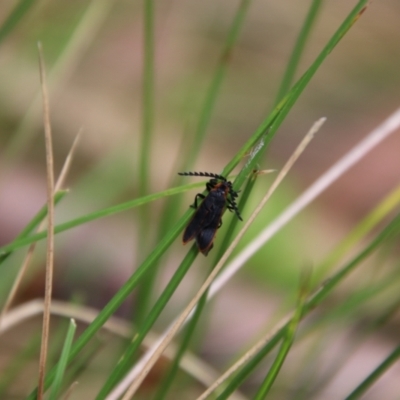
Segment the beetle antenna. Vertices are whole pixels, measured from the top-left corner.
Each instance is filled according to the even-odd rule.
[[[225,181],[226,181],[226,178],[224,176],[213,173],[205,172],[179,172],[178,175],[185,176],[196,176],[209,177],[219,179]]]

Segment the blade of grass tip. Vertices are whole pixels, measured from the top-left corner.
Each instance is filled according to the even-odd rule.
[[[65,394],[63,398],[63,400],[68,400],[72,394],[73,392],[73,391],[78,384],[78,382],[73,382],[68,389]]]
[[[45,293],[45,304],[43,316],[43,322],[41,348],[39,366],[38,393],[38,400],[42,400],[44,393],[44,383],[48,346],[51,302],[53,278],[54,248],[54,204],[53,200],[54,186],[53,157],[49,104],[46,82],[45,70],[42,47],[40,41],[38,44],[40,75],[43,99],[43,117],[45,137],[46,158],[47,180],[48,214],[48,237],[47,241],[46,262]]]
[[[289,90],[294,78],[297,69],[299,64],[300,58],[304,50],[306,42],[310,34],[312,28],[314,24],[322,3],[322,0],[313,0],[310,6],[309,10],[290,57],[283,77],[281,83],[277,96],[276,100],[276,104],[281,101],[284,96]]]
[[[308,298],[304,306],[304,311],[302,318],[306,316],[320,304],[336,286],[369,256],[383,243],[389,238],[400,233],[400,213],[396,218],[387,225],[373,240],[348,263],[334,275],[323,283],[317,291]],[[235,386],[229,383],[217,400],[225,399],[231,393],[236,389],[238,381],[243,382],[251,373],[262,359],[273,349],[282,338],[293,315],[284,318],[273,331],[268,341],[263,343],[263,347],[253,359],[239,371],[235,377]],[[235,364],[231,369],[234,367],[237,368]],[[218,386],[216,385],[213,390]]]
[[[304,305],[309,293],[311,275],[309,271],[303,271],[303,273],[300,282],[300,286],[297,305],[292,319],[289,323],[283,342],[273,363],[260,388],[254,397],[254,400],[260,400],[265,399],[271,388],[285,360],[294,341],[295,335],[303,313]]]
[[[7,312],[13,301],[15,297],[17,291],[20,285],[29,265],[33,255],[36,246],[36,242],[30,246],[20,269],[10,291],[0,315],[0,326],[3,315]],[[79,132],[74,141],[65,161],[59,177],[56,183],[54,190],[54,204],[56,204],[57,191],[61,188],[67,176],[72,160],[74,152],[78,143],[81,131]],[[38,228],[38,232],[43,229],[45,222],[43,219]]]
[[[288,161],[267,193],[237,236],[206,280],[194,298],[190,301],[188,305],[173,325],[165,334],[164,338],[158,348],[153,348],[148,351],[149,357],[143,366],[141,371],[132,383],[123,398],[124,400],[131,398],[152,367],[160,356],[183,324],[195,305],[220,271],[237,244],[261,210],[264,205],[280,182],[311,140],[316,132],[326,119],[321,119],[315,123]],[[126,384],[129,380],[123,380]],[[144,360],[147,357],[145,353]]]
[[[24,16],[31,8],[35,2],[35,0],[20,0],[20,2],[16,5],[12,11],[2,24],[0,28],[0,45],[3,41],[12,31],[22,19]]]
[[[199,187],[203,184],[201,183],[192,184],[186,185],[156,193],[113,206],[85,215],[55,226],[54,232],[57,234],[92,221],[113,215],[142,205],[146,203],[160,199],[166,196],[172,196],[183,192],[191,188]],[[43,232],[37,233],[27,237],[23,237],[15,240],[7,245],[0,248],[0,258],[6,254],[37,241],[41,240],[47,237],[47,231]],[[179,222],[179,226],[184,226],[190,216],[190,212],[185,215],[185,220]]]
[[[370,375],[345,398],[345,400],[355,400],[360,398],[378,379],[382,375],[386,372],[393,363],[397,361],[400,356],[400,346],[397,346],[394,350]]]
[[[64,184],[65,180],[68,175],[70,167],[71,166],[76,149],[83,131],[81,127],[76,136],[68,153],[61,171],[59,176],[55,185],[55,192],[59,191]]]
[[[87,51],[92,42],[97,36],[98,30],[104,21],[109,15],[109,11],[114,2],[107,0],[92,0],[84,11],[78,24],[53,66],[50,72],[48,81],[53,93],[65,83],[73,73],[78,66],[81,58]],[[39,90],[35,95],[27,111],[9,141],[0,161],[0,172],[3,172],[17,162],[24,151],[28,148],[40,122],[40,114],[41,94]]]
[[[72,344],[73,338],[75,334],[76,329],[76,325],[75,321],[71,318],[70,322],[64,344],[60,358],[57,368],[54,381],[50,393],[49,400],[56,400],[59,398],[58,395],[60,391],[64,375]]]
[[[233,259],[216,280],[211,287],[210,296],[212,296],[221,289],[230,278],[261,248],[283,227],[333,183],[380,143],[391,134],[397,131],[400,127],[400,109],[398,109],[381,124],[362,140],[322,175],[274,220],[239,254]]]
[[[28,237],[32,232],[44,219],[47,215],[47,204],[45,204],[26,226],[17,236],[15,240],[17,240]],[[67,193],[67,191],[60,191],[55,194],[54,199],[54,203],[57,204]],[[10,256],[11,252],[3,252],[0,256],[0,265]]]

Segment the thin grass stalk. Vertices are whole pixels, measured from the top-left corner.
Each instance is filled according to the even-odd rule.
[[[59,399],[59,394],[63,380],[69,354],[76,329],[76,325],[75,321],[71,318],[70,322],[64,344],[61,354],[56,373],[54,382],[50,393],[49,400],[55,400]]]
[[[47,214],[47,203],[39,211],[25,227],[17,236],[15,240],[21,239],[30,236],[37,226],[46,218]],[[55,194],[54,199],[54,203],[56,204],[68,193],[65,191],[60,191]],[[11,255],[11,251],[1,252],[0,259],[0,265]]]
[[[369,256],[381,246],[387,240],[399,234],[400,228],[400,215],[397,215],[367,246],[346,265],[323,284],[320,287],[307,301],[304,307],[304,313],[302,319],[319,305],[337,285],[341,282]],[[289,323],[291,316],[283,320],[274,331],[269,340],[258,354],[237,373],[232,381],[216,399],[220,400],[228,398],[229,394],[238,388],[253,371],[256,367],[264,358],[276,345],[283,338]]]
[[[73,382],[67,390],[65,394],[62,399],[63,400],[69,400],[69,399],[77,385],[78,385],[78,382],[76,381],[74,382]]]
[[[39,366],[38,400],[42,400],[44,393],[44,384],[48,346],[50,323],[50,313],[53,279],[54,257],[54,202],[53,198],[54,190],[53,151],[49,104],[47,88],[45,68],[41,43],[39,41],[38,46],[39,55],[40,75],[43,99],[43,119],[45,136],[46,158],[47,182],[48,219],[48,233],[46,257],[45,295],[41,346]]]
[[[198,123],[194,135],[193,143],[189,147],[182,167],[190,169],[194,164],[194,162],[197,158],[198,149],[202,147],[201,146],[211,119],[212,114],[224,79],[226,75],[227,68],[231,60],[231,55],[245,21],[252,0],[241,0],[239,4],[226,39],[219,61],[201,109]]]
[[[184,332],[178,349],[170,367],[161,382],[155,396],[154,396],[153,400],[164,400],[167,396],[170,389],[173,383],[180,366],[181,361],[184,355],[188,348],[201,316],[205,306],[207,303],[207,291],[200,299],[195,309],[193,316],[189,322]]]
[[[138,156],[139,158],[139,165],[138,188],[140,196],[144,196],[149,193],[151,153],[151,147],[154,134],[154,114],[155,110],[154,105],[154,55],[155,51],[154,36],[154,0],[144,0],[144,19],[143,70],[142,105],[142,131],[140,148]],[[139,327],[142,324],[149,307],[150,300],[153,294],[154,279],[156,274],[152,272],[145,275],[138,289],[134,320]],[[150,207],[146,204],[138,214],[138,250],[135,258],[136,264],[140,263],[150,246],[149,226],[150,214]]]
[[[165,307],[169,300],[184,277],[198,253],[197,247],[194,245],[182,262],[155,303],[151,310],[131,342],[127,347],[120,361],[115,367],[103,385],[95,399],[98,400],[103,400],[119,380],[121,380],[132,364],[132,360],[147,334],[150,330],[160,314]]]
[[[305,302],[308,296],[310,284],[310,273],[303,273],[301,278],[297,304],[293,317],[289,323],[282,344],[274,361],[259,389],[254,397],[254,400],[261,400],[265,399],[271,388],[293,344],[296,332],[302,316]]]
[[[204,183],[197,183],[193,184],[185,185],[176,188],[170,189],[129,201],[97,211],[85,215],[55,226],[54,232],[57,234],[84,224],[93,221],[120,213],[142,205],[152,201],[158,200],[166,196],[170,196],[178,194],[192,188],[204,185]],[[47,231],[43,231],[26,237],[27,235],[19,236],[12,242],[0,248],[0,259],[6,255],[18,249],[34,242],[39,241],[47,237]]]
[[[352,343],[342,347],[340,352],[337,352],[336,357],[330,364],[329,368],[324,372],[323,376],[319,378],[317,384],[315,382],[315,376],[310,376],[308,380],[301,381],[303,385],[303,389],[299,390],[304,393],[304,398],[308,398],[312,395],[315,399],[320,397],[319,392],[323,390],[332,381],[336,378],[337,374],[341,372],[348,361],[357,352],[358,348],[362,347],[371,335],[386,324],[392,313],[398,311],[400,302],[398,298],[383,315],[372,321],[358,334],[356,343]],[[351,309],[351,314],[349,317],[351,321],[360,316],[357,312],[357,310]],[[346,312],[348,312],[347,306],[348,302],[346,302],[339,307]],[[316,325],[323,324],[325,318]],[[305,390],[305,388],[312,388],[312,393],[308,390]],[[393,284],[398,286],[398,279]],[[381,289],[383,290],[387,289],[387,285]],[[343,321],[343,311],[340,319]],[[306,336],[308,332],[304,332],[304,336]],[[354,307],[351,303],[350,307]],[[315,325],[313,330],[315,330]]]
[[[292,84],[296,72],[298,67],[301,56],[303,54],[305,46],[311,32],[311,30],[314,25],[319,12],[322,0],[313,0],[311,4],[307,15],[297,39],[290,57],[280,86],[278,92],[275,104],[279,103],[289,90]]]
[[[371,231],[388,215],[400,204],[400,185],[393,190],[359,223],[351,231],[320,264],[316,272],[317,277],[321,277],[342,259],[349,250],[363,237]]]
[[[399,359],[400,355],[400,345],[393,350],[393,351],[377,368],[346,397],[345,400],[355,400],[360,398],[376,381],[382,375],[389,369],[391,365]]]
[[[139,193],[142,196],[148,193],[150,153],[153,133],[154,133],[154,46],[154,5],[153,0],[144,0],[144,53],[143,76],[142,99],[142,135],[139,156]]]

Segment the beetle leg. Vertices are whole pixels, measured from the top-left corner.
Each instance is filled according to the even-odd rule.
[[[196,195],[195,198],[194,204],[189,207],[191,207],[197,209],[198,205],[197,202],[198,198],[204,199],[206,196],[202,194],[201,195],[200,193]]]

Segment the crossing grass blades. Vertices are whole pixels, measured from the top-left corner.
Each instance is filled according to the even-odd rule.
[[[202,172],[182,172],[178,175],[187,176],[195,176],[208,177],[212,178],[207,182],[206,187],[209,193],[206,196],[200,193],[196,195],[194,203],[191,207],[197,210],[186,228],[183,235],[183,245],[194,239],[195,239],[200,252],[207,256],[209,251],[213,248],[213,243],[217,229],[221,227],[222,223],[222,216],[225,206],[230,212],[235,212],[238,218],[242,220],[235,200],[238,196],[238,192],[233,190],[232,186],[232,182],[228,181],[224,176],[212,173]],[[198,198],[204,199],[198,207]]]

